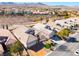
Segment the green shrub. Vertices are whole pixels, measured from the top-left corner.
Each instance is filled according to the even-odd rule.
[[[51,48],[51,44],[48,44],[48,43],[43,46],[47,49]]]

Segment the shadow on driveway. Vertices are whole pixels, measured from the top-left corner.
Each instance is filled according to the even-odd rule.
[[[44,47],[44,44],[40,42],[40,43],[37,44],[32,46],[33,47],[28,48],[36,52],[40,50]]]
[[[69,51],[67,46],[63,45],[59,46],[56,50],[57,51]]]
[[[71,37],[70,36],[67,40],[67,42],[79,42],[75,39],[77,38]]]

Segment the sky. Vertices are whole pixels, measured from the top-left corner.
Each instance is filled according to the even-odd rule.
[[[54,6],[58,5],[71,6],[79,6],[79,2],[39,2],[50,6],[53,6],[56,5]],[[39,3],[37,2],[26,2],[27,3]],[[23,3],[23,2],[19,2],[18,0],[18,3]],[[24,2],[24,3],[25,3],[25,2]]]
[[[79,2],[43,2],[43,3],[51,6],[56,5],[60,5],[71,6],[79,6]]]

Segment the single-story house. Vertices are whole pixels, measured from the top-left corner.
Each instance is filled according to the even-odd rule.
[[[17,40],[16,39],[9,30],[5,29],[0,29],[0,53],[2,56],[4,52],[7,51],[7,46],[8,46],[16,42]]]
[[[38,39],[37,38],[36,36],[35,38],[33,31],[32,33],[33,30],[24,26],[21,26],[12,31],[13,33],[17,38],[24,46],[26,49],[36,44]]]
[[[48,39],[54,35],[55,34],[48,25],[48,29],[47,26],[47,25],[39,23],[34,26],[33,27],[34,31],[35,29],[35,34],[39,34],[39,35],[41,39],[41,40],[45,38],[46,41],[46,37]]]
[[[54,22],[49,22],[46,24],[50,26],[52,30],[54,30],[58,32],[62,30],[62,29],[64,29],[59,26]]]
[[[70,28],[72,26],[76,25],[74,24],[79,24],[79,18],[69,18],[67,19],[57,20],[56,19],[55,24],[63,28],[67,28],[65,27]]]
[[[5,41],[5,45],[9,45],[12,44],[17,41],[16,39],[9,30],[5,29],[0,29],[0,43],[4,43]]]

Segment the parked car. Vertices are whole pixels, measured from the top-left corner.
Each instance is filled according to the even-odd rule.
[[[79,56],[79,50],[78,48],[75,52],[75,55]]]

